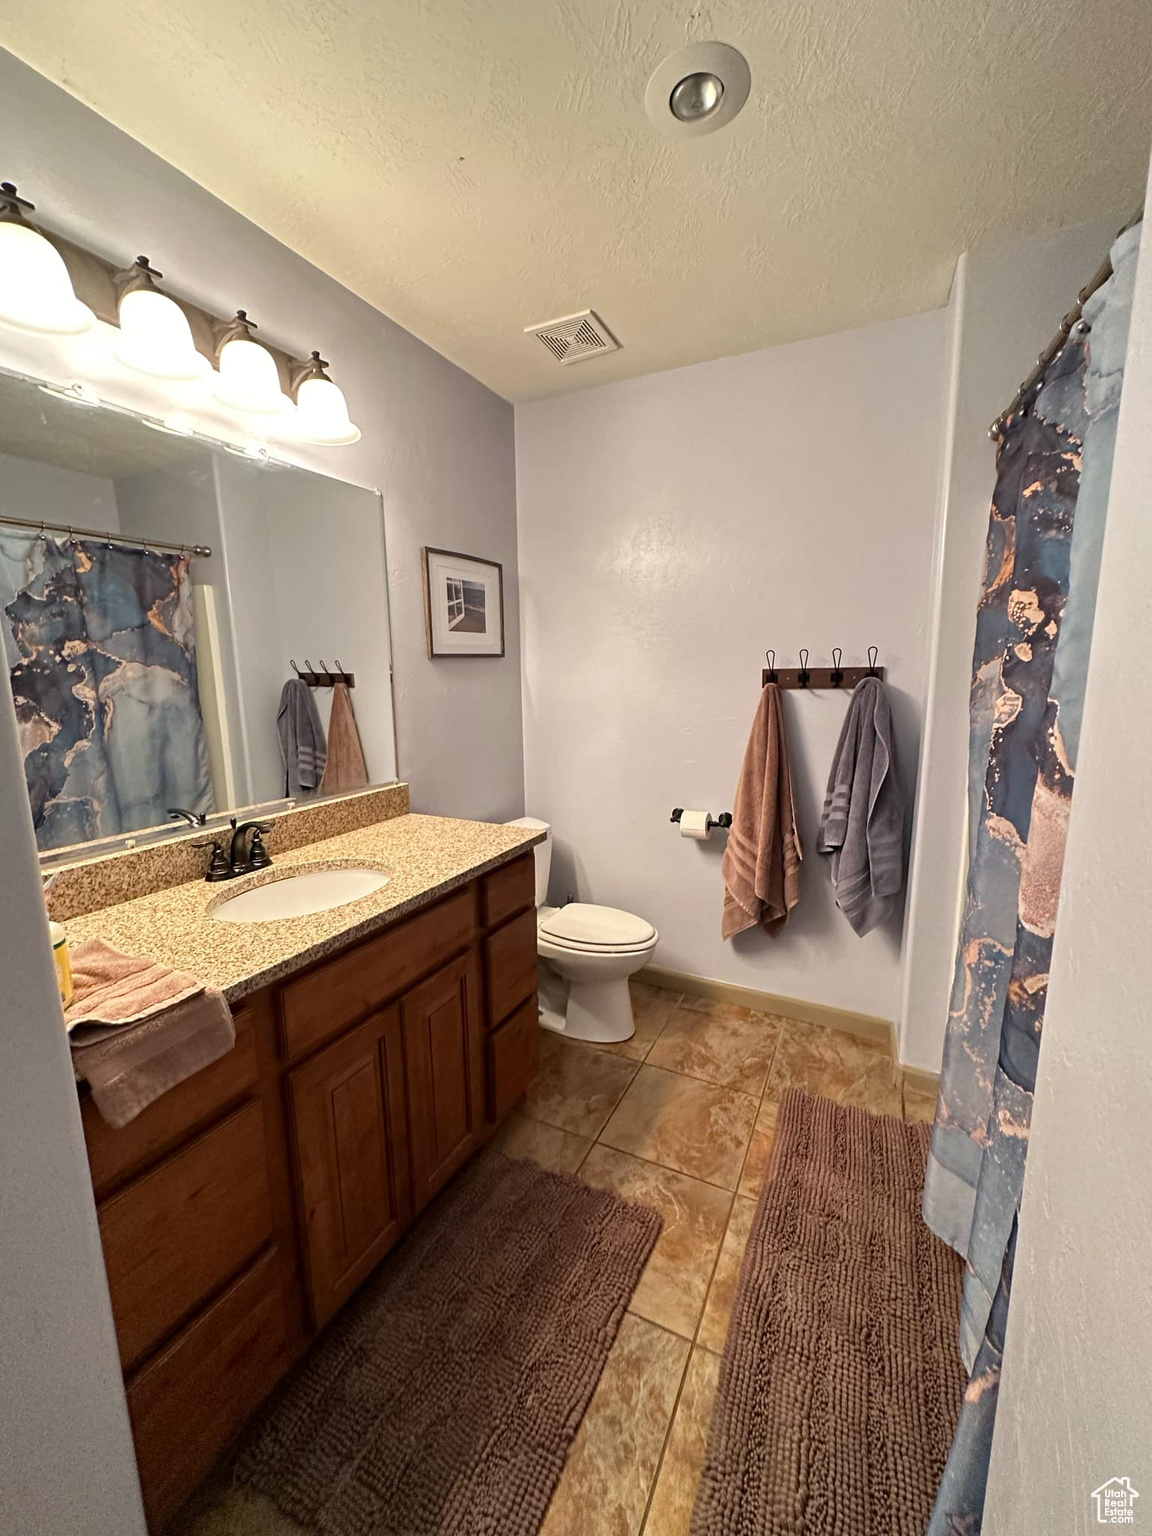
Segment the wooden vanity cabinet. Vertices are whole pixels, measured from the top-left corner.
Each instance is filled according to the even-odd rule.
[[[157,1532],[288,1368],[518,1101],[536,1071],[538,1058],[533,857],[527,853],[349,948],[249,997],[235,1009],[238,1043],[231,1053],[167,1094],[120,1132],[105,1125],[89,1099],[82,1110],[149,1528]]]
[[[411,1216],[404,1066],[399,1008],[393,1007],[371,1017],[287,1075],[294,1133],[304,1247],[307,1256],[313,1314],[318,1327],[327,1321],[397,1241]]]

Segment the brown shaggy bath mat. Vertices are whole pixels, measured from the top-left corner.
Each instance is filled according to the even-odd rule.
[[[306,1529],[327,1536],[535,1536],[626,1307],[661,1228],[660,1215],[577,1181],[489,1151],[449,1187],[288,1380],[239,1453],[234,1481],[266,1497]]]
[[[959,1257],[928,1230],[919,1213],[930,1130],[793,1091],[782,1101],[771,1168],[753,1221],[724,1352],[705,1465],[691,1528],[697,1536],[923,1536],[953,1435],[967,1377],[956,1349],[962,1266]]]

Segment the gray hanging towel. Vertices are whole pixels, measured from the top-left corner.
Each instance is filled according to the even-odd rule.
[[[904,803],[896,772],[890,708],[886,691],[880,679],[868,677],[859,683],[852,696],[831,769],[818,836],[817,851],[831,855],[831,874],[837,903],[858,935],[866,934],[889,914],[903,883]]]
[[[298,678],[287,680],[282,690],[277,715],[277,729],[285,773],[285,793],[290,796],[313,795],[320,786],[327,759],[325,736],[310,687]]]

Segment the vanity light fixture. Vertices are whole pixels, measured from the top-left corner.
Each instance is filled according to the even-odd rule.
[[[344,393],[329,377],[325,371],[329,365],[321,357],[319,351],[313,351],[309,362],[295,372],[292,383],[297,407],[296,427],[299,435],[307,441],[320,445],[351,445],[361,438],[360,429],[351,422]]]
[[[187,317],[179,304],[156,288],[154,281],[164,275],[151,267],[147,256],[141,255],[130,269],[116,274],[119,302],[120,335],[115,350],[117,359],[130,369],[155,378],[177,382],[199,379],[210,369],[211,363],[196,349]]]
[[[50,335],[76,335],[88,330],[95,320],[91,311],[76,298],[66,264],[57,249],[25,216],[35,205],[18,196],[16,185],[5,181],[0,184],[0,322],[19,331]]]
[[[282,391],[277,363],[271,352],[251,336],[256,327],[244,310],[238,310],[234,320],[219,328],[217,352],[219,375],[215,388],[216,399],[227,406],[253,415],[278,416],[293,410],[293,403]]]

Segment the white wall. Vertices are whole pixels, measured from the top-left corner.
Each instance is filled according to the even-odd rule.
[[[8,697],[0,697],[0,1059],[0,1530],[7,1536],[73,1536],[143,1536],[144,1529],[123,1389],[77,1100],[60,1008],[14,716]]]
[[[1090,1492],[1114,1476],[1127,1476],[1138,1493],[1134,1528],[1145,1529],[1152,1518],[1152,1329],[1149,1325],[1149,1275],[1152,1268],[1152,1030],[1149,1026],[1152,968],[1147,916],[1152,899],[1152,871],[1139,821],[1150,791],[1152,736],[1146,701],[1152,693],[1152,651],[1140,642],[1152,624],[1152,466],[1147,435],[1152,413],[1152,257],[1146,244],[1141,256],[1126,368],[1077,772],[1045,1018],[1002,1383],[984,1526],[988,1536],[1018,1536],[1022,1532],[1085,1533],[1098,1530]]]
[[[105,478],[12,455],[0,454],[0,515],[68,524],[74,522],[78,527],[115,532],[119,530],[118,509],[113,481]]]
[[[949,431],[942,471],[944,499],[934,579],[933,650],[916,824],[916,856],[908,904],[903,995],[899,1013],[901,1061],[932,1071],[939,1071],[967,867],[968,707],[972,654],[996,451],[987,427],[1008,402],[1080,290],[1098,267],[1125,215],[1116,217],[966,255],[960,262],[950,304],[952,324]]]
[[[290,457],[308,467],[382,491],[387,531],[400,772],[411,781],[414,807],[443,814],[502,819],[521,813],[523,785],[513,428],[512,408],[455,366],[9,54],[0,53],[0,173],[34,201],[46,225],[107,257],[128,263],[145,250],[180,294],[223,316],[245,305],[269,339],[301,356],[320,346],[345,394],[364,437],[354,447],[302,449]],[[428,660],[425,650],[420,548],[426,543],[504,562],[507,654],[503,659]]]
[[[828,665],[834,644],[854,663],[876,644],[893,692],[902,778],[912,796],[927,673],[929,597],[943,427],[947,315],[936,313],[613,385],[516,408],[527,810],[554,823],[554,892],[619,905],[651,919],[662,933],[656,965],[891,1019],[897,1014],[900,962],[899,922],[860,940],[834,906],[825,862],[815,851],[817,819],[847,699],[830,692],[785,696],[805,859],[802,901],[779,940],[755,931],[727,944],[720,939],[722,833],[705,845],[683,841],[668,821],[674,805],[730,810],[768,645],[782,666],[807,645],[812,665]]]

